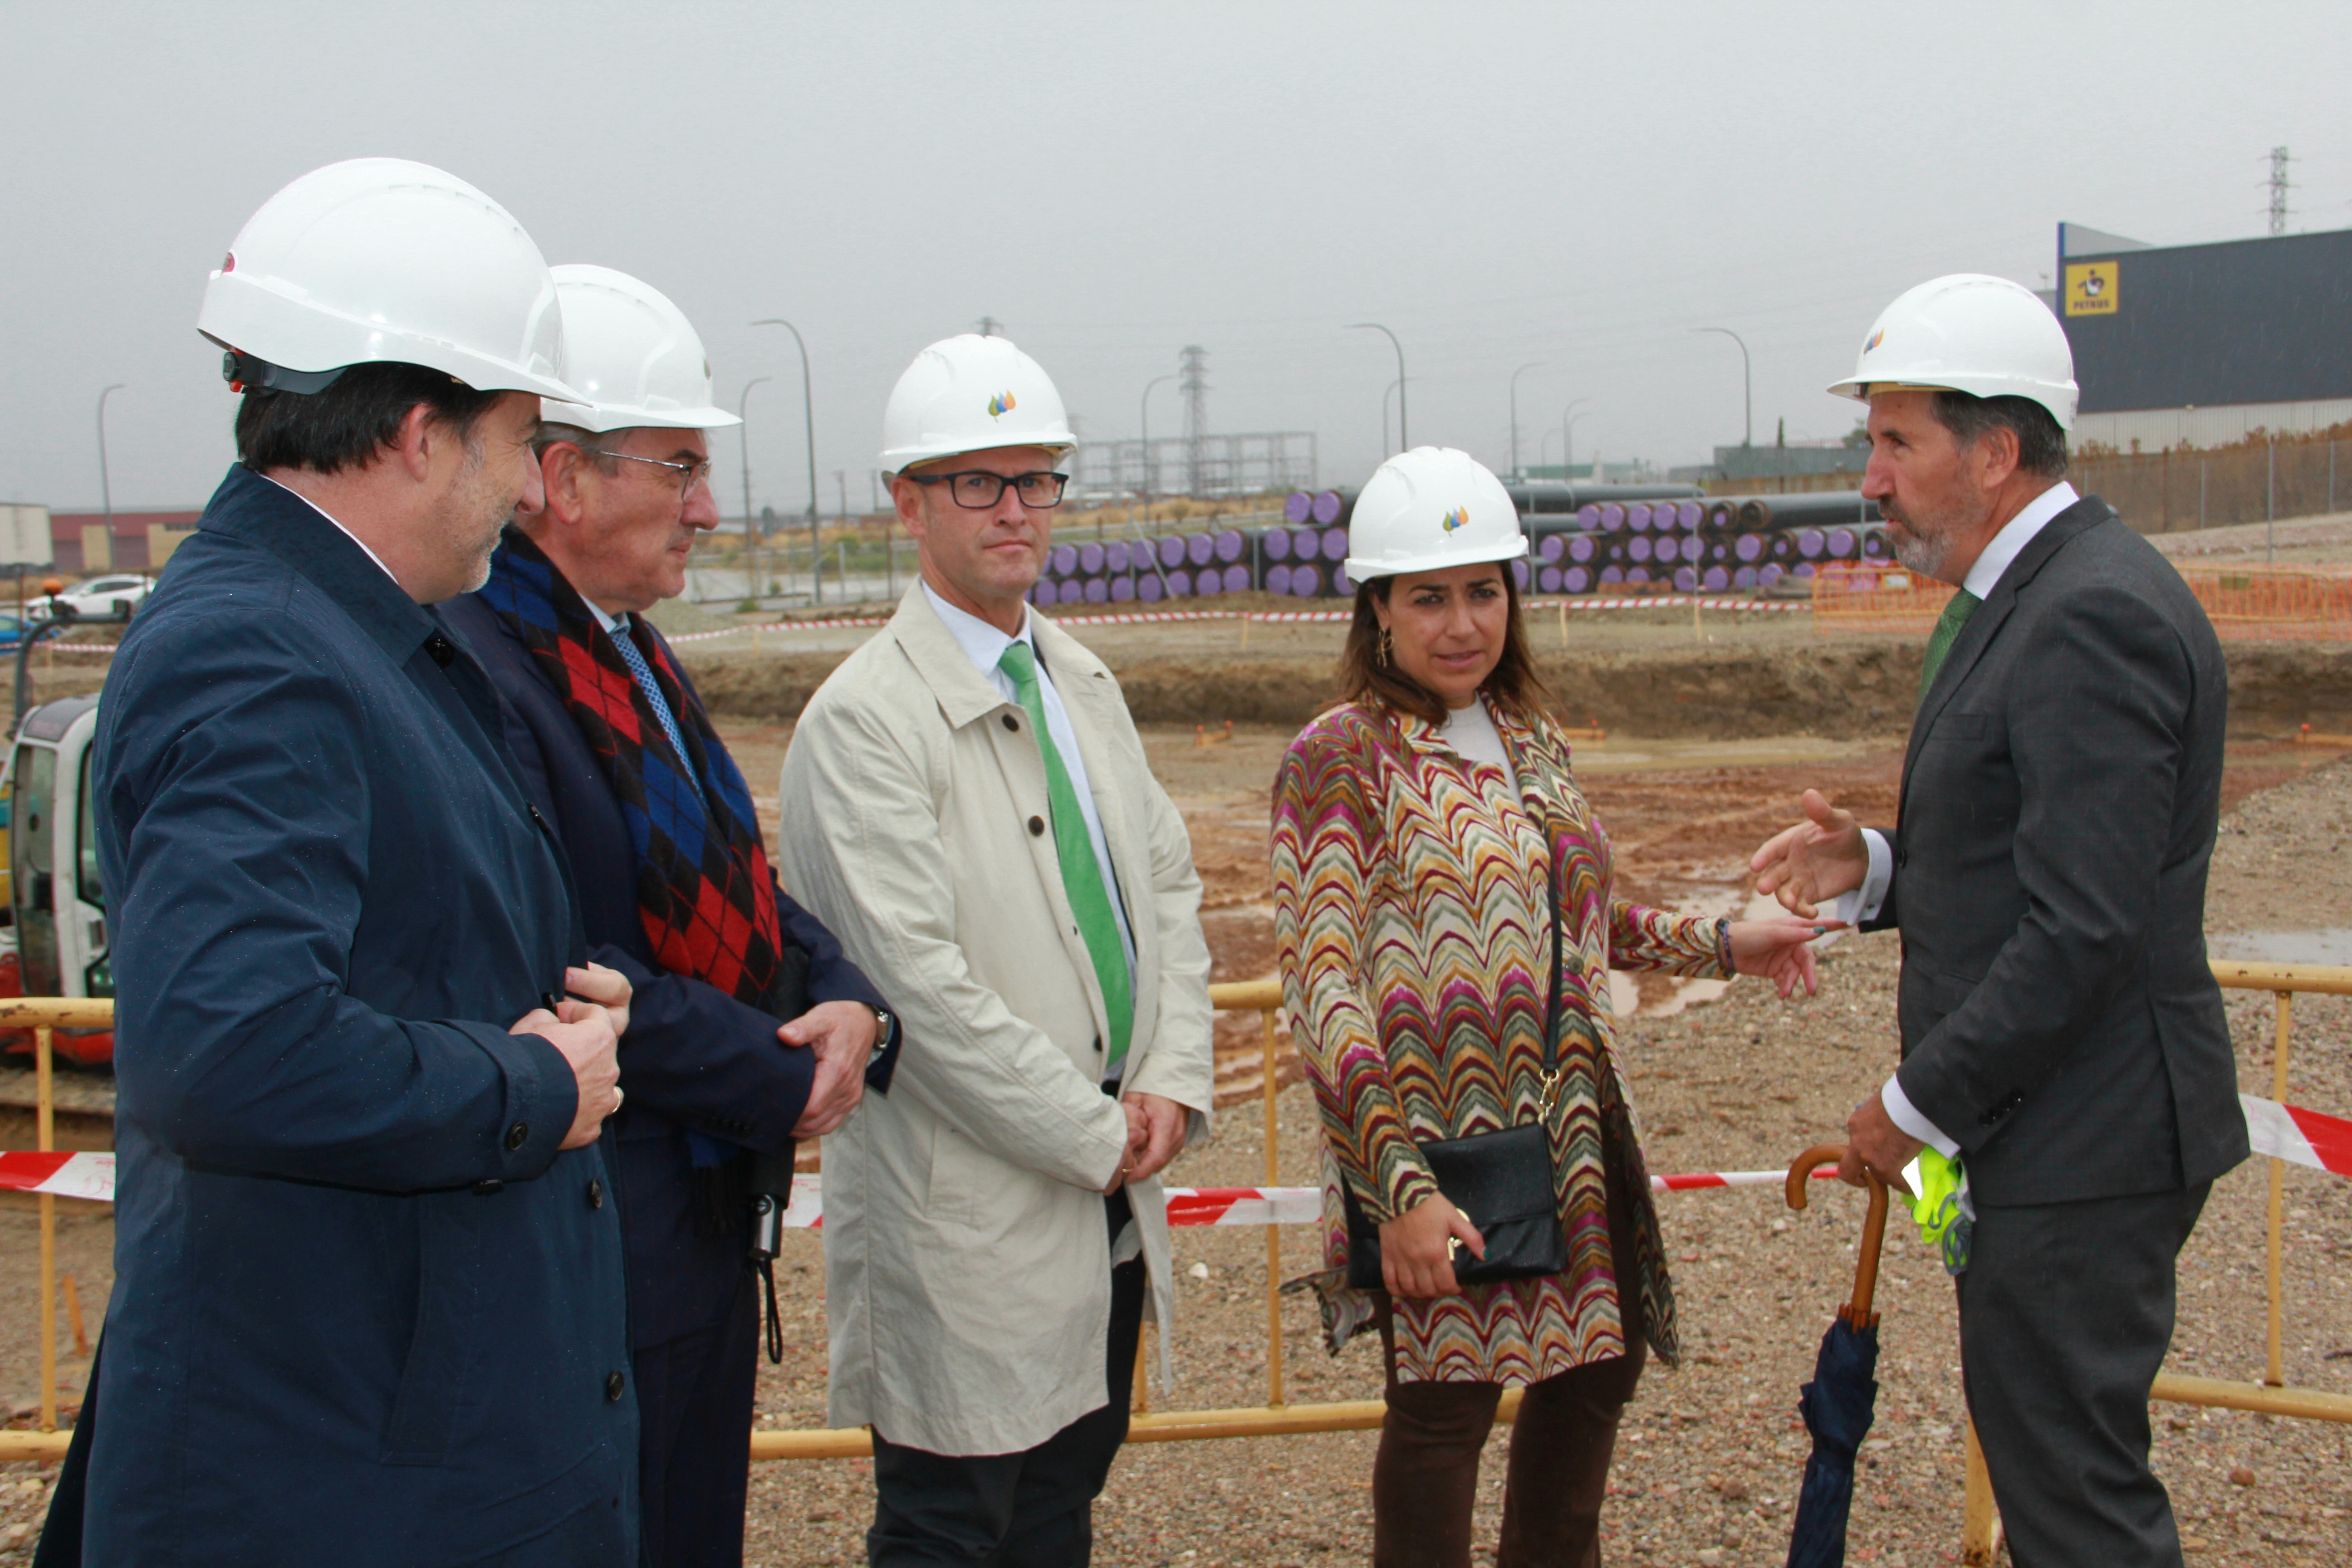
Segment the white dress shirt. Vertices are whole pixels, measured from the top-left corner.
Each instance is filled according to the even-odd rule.
[[[1035,665],[1046,727],[1075,792],[1110,902],[1131,981],[1137,954],[1116,873],[1076,737],[1045,661],[1037,658]],[[1013,679],[998,667],[1005,650],[1016,639],[1029,645],[1034,658],[1036,649],[1026,605],[1017,638],[946,601],[926,581],[921,584],[929,603],[964,653],[1007,700],[1019,704]]]
[[[1980,601],[1989,599],[2012,562],[2047,524],[2080,499],[2071,484],[2062,479],[2032,500],[1988,542],[1964,579],[1963,587]],[[1893,853],[1884,835],[1875,829],[1863,830],[1870,863],[1862,887],[1840,896],[1832,911],[1836,919],[1856,924],[1877,916],[1892,882]],[[1960,1147],[1911,1104],[1895,1077],[1890,1077],[1880,1096],[1889,1117],[1905,1133],[1950,1157],[1958,1155]]]

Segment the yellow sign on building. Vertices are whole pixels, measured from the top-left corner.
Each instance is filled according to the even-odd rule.
[[[2067,265],[2064,273],[2064,312],[2067,316],[2114,313],[2117,310],[2119,262],[2110,260]]]

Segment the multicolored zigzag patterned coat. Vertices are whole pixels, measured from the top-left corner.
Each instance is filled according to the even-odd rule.
[[[1349,703],[1319,715],[1290,745],[1276,780],[1271,841],[1273,894],[1286,1005],[1320,1107],[1326,1135],[1324,1226],[1328,1269],[1316,1279],[1333,1350],[1372,1321],[1372,1300],[1344,1285],[1345,1236],[1338,1184],[1346,1180],[1378,1221],[1409,1209],[1438,1191],[1415,1143],[1517,1126],[1542,1113],[1543,1024],[1549,993],[1551,867],[1561,896],[1560,1087],[1549,1121],[1560,1218],[1569,1242],[1569,1268],[1556,1277],[1472,1289],[1458,1297],[1395,1301],[1399,1379],[1531,1383],[1626,1352],[1620,1281],[1630,1273],[1652,1347],[1669,1363],[1678,1356],[1672,1291],[1623,1078],[1615,1059],[1609,969],[1724,978],[1714,921],[1675,916],[1612,898],[1610,845],[1570,774],[1569,745],[1555,726],[1496,708],[1492,713],[1518,777],[1517,793],[1501,769],[1458,757],[1424,721]],[[1606,1184],[1628,1182],[1637,1238],[1632,1263],[1611,1255]]]

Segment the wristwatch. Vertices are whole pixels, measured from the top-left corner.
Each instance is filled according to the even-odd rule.
[[[897,1022],[895,1016],[882,1007],[867,1005],[877,1022],[877,1031],[875,1050],[877,1054],[887,1050],[894,1042]]]

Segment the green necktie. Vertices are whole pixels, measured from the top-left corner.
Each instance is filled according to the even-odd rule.
[[[1960,588],[1948,604],[1932,631],[1926,648],[1919,688],[1920,699],[1924,700],[1962,629],[1982,601],[1965,588]]]
[[[997,666],[1013,682],[1018,700],[1028,715],[1045,763],[1053,831],[1065,889],[1102,989],[1111,1033],[1105,1076],[1122,1063],[1131,1039],[1133,1006],[1130,973],[1102,867],[1096,856],[1076,790],[1046,724],[1034,653],[1028,643],[1018,639],[1007,647]]]

